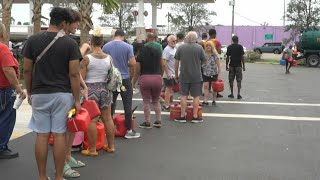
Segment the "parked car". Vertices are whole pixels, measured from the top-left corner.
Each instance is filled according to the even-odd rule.
[[[221,53],[226,53],[227,51],[227,47],[229,46],[226,45],[222,45],[221,48]]]
[[[261,54],[262,53],[268,53],[281,54],[284,48],[285,47],[281,44],[283,43],[277,42],[273,42],[271,43],[266,43],[262,46],[255,47],[254,50],[256,52]]]

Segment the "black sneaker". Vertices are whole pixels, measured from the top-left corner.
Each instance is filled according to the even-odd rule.
[[[150,123],[151,122],[144,122],[138,126],[141,128],[146,129],[151,129],[152,127]]]
[[[224,96],[218,93],[217,94],[217,98],[222,98]]]
[[[216,106],[216,101],[212,101],[212,106]]]
[[[170,112],[170,107],[162,106],[162,111],[166,112]]]
[[[19,156],[18,152],[12,152],[10,149],[6,148],[8,149],[4,149],[4,150],[0,152],[0,159],[10,159],[15,158]]]
[[[192,119],[192,123],[202,123],[203,121],[203,119],[201,118],[197,118],[193,117]]]
[[[210,104],[207,102],[202,102],[202,104],[200,105],[204,106],[208,106]]]
[[[231,94],[227,96],[230,98],[234,98],[234,96],[235,95]]]
[[[237,95],[237,99],[242,99],[242,96],[241,95]]]
[[[186,117],[177,117],[179,118],[175,118],[174,121],[182,123],[186,123],[187,121],[186,122]]]
[[[161,121],[155,121],[153,124],[153,126],[157,128],[161,128],[162,124],[161,126]]]

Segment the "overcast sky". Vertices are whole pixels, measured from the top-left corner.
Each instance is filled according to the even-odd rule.
[[[235,25],[259,25],[265,22],[270,25],[279,26],[283,25],[283,21],[282,19],[284,8],[284,0],[235,0]],[[208,9],[215,11],[218,15],[213,17],[211,20],[213,25],[219,24],[224,25],[231,25],[232,19],[232,9],[229,5],[229,0],[216,0],[216,3],[212,4],[208,4]],[[16,21],[14,22],[28,22],[30,18],[25,13],[29,6],[28,4],[14,4],[12,10],[12,16]],[[167,18],[163,17],[168,13],[169,7],[173,4],[163,4],[162,9],[158,9],[158,25],[167,25]],[[151,9],[151,4],[145,4],[145,9],[149,12],[149,16],[145,18],[146,27],[148,28],[151,27],[152,16]],[[99,6],[95,6],[96,10],[93,15],[93,19],[94,25],[99,24],[99,22],[97,19],[101,13]],[[42,15],[49,18],[49,14],[51,6],[45,3],[42,10]],[[286,0],[286,4],[287,2],[290,0]]]

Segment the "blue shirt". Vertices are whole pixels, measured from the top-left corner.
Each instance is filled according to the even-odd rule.
[[[102,49],[104,53],[106,53],[110,55],[112,57],[114,66],[121,72],[122,79],[129,79],[130,77],[128,65],[128,61],[132,58],[134,57],[133,48],[133,46],[126,43],[122,41],[114,40],[104,45]]]

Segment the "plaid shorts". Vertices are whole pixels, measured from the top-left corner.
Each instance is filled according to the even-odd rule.
[[[231,84],[232,82],[233,84],[235,77],[237,82],[241,82],[242,80],[242,67],[229,67],[229,81]]]

